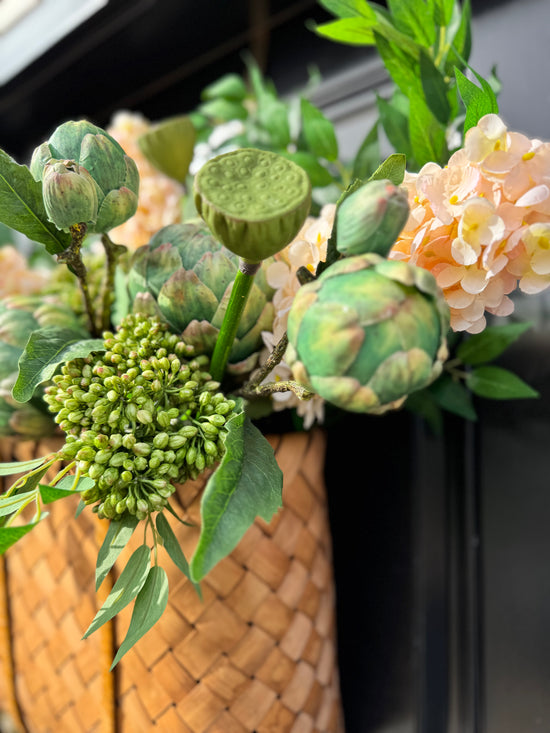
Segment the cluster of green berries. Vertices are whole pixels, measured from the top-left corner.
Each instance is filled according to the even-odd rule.
[[[227,398],[208,372],[209,358],[203,355],[194,357],[192,349],[155,318],[141,315],[128,315],[115,333],[107,332],[103,335],[106,352],[67,362],[46,390],[45,399],[66,437],[61,458],[76,461],[81,474],[95,480],[95,486],[83,492],[82,498],[101,518],[118,519],[127,512],[143,520],[152,512],[162,510],[175,489],[173,484],[197,477],[206,467],[211,466],[223,456],[227,421],[234,413],[235,401]]]

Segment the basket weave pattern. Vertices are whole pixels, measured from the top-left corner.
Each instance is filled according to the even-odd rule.
[[[269,437],[284,476],[284,507],[269,524],[257,519],[232,554],[216,566],[202,583],[203,602],[161,549],[159,561],[168,573],[170,589],[168,607],[160,620],[123,659],[111,674],[107,672],[112,656],[107,629],[80,641],[95,612],[94,575],[98,546],[97,521],[89,511],[74,519],[75,503],[68,499],[51,505],[51,515],[6,554],[6,580],[10,609],[11,656],[16,697],[26,733],[137,733],[153,731],[172,733],[343,733],[336,659],[334,600],[330,542],[323,477],[324,434],[317,432]],[[189,481],[178,489],[178,499],[184,518],[197,523],[202,483]],[[199,531],[170,521],[187,557],[191,556]],[[38,452],[36,444],[11,444],[10,456],[5,453],[9,441],[3,441],[2,461],[28,457]],[[10,661],[5,648],[0,659],[0,700],[9,699]],[[144,540],[139,527],[114,569],[115,577],[132,551]],[[131,612],[130,607],[113,623],[117,646],[124,637]]]

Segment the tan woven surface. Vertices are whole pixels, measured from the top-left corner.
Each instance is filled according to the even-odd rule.
[[[202,584],[203,602],[161,549],[160,561],[168,573],[170,588],[169,604],[159,623],[123,658],[110,679],[105,672],[106,655],[97,632],[83,642],[81,637],[95,613],[93,578],[98,546],[97,521],[89,511],[74,520],[75,503],[67,499],[51,505],[51,516],[6,554],[16,696],[28,733],[101,733],[113,730],[112,714],[109,708],[109,679],[115,684],[117,712],[116,729],[119,733],[154,731],[174,733],[343,733],[335,653],[334,595],[323,474],[324,434],[315,432],[270,438],[284,475],[284,507],[269,525],[258,519],[229,558],[218,564]],[[187,482],[177,495],[190,520],[198,520],[201,482]],[[198,531],[175,522],[170,522],[188,557],[192,554]],[[123,640],[131,612],[131,607],[115,623],[116,644]],[[119,571],[132,549],[144,540],[140,530],[124,553],[114,572]],[[1,669],[0,694],[5,700],[7,663],[4,650]],[[30,455],[36,446],[16,446]]]

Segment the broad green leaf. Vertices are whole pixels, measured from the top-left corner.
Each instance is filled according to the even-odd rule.
[[[135,516],[127,514],[120,521],[111,521],[103,542],[98,554],[96,569],[96,592],[129,540],[139,521]]]
[[[189,580],[190,578],[189,564],[177,539],[171,527],[163,513],[158,513],[156,520],[156,528],[164,543],[164,547],[172,561]],[[200,598],[202,595],[199,587],[195,582],[193,584]]]
[[[13,397],[20,402],[26,402],[31,398],[37,386],[53,376],[58,366],[67,361],[78,358],[84,358],[94,351],[105,351],[104,343],[102,339],[83,338],[81,332],[52,326],[43,328],[33,332],[29,338],[27,345],[19,361],[19,374],[13,389]]]
[[[150,571],[151,563],[150,548],[145,544],[138,547],[130,557],[108,596],[84,634],[83,640],[112,618],[129,604],[137,595],[143,586]]]
[[[476,126],[480,119],[485,115],[491,113],[498,113],[498,106],[495,95],[487,81],[481,88],[470,80],[455,66],[455,75],[459,92],[466,109],[466,116],[464,124],[464,134],[472,127]]]
[[[412,158],[412,152],[409,134],[409,118],[386,100],[377,95],[377,105],[379,114],[380,122],[387,137],[390,143],[395,150],[405,155],[407,159]]]
[[[502,326],[489,326],[481,333],[470,336],[458,346],[456,355],[464,363],[472,366],[482,364],[493,360],[499,356],[526,331],[532,327],[532,322],[506,324]]]
[[[227,422],[228,432],[225,443],[226,451],[220,464],[209,480],[201,499],[201,532],[198,544],[190,564],[191,578],[198,583],[218,562],[232,551],[257,516],[269,521],[282,503],[282,473],[277,464],[271,447],[265,438],[244,414],[240,413]]]
[[[163,568],[159,566],[153,566],[150,570],[145,583],[136,598],[130,624],[126,636],[118,650],[111,666],[111,671],[120,660],[152,627],[161,617],[166,607],[168,599],[168,578]]]
[[[381,180],[388,179],[395,185],[399,185],[403,182],[406,165],[406,156],[400,153],[394,153],[389,156],[376,170],[370,177],[369,180]]]
[[[0,381],[16,372],[18,368],[18,361],[22,352],[21,348],[12,345],[5,342],[0,342]]]
[[[424,97],[427,105],[437,120],[442,124],[447,125],[450,119],[451,108],[447,96],[448,90],[448,86],[441,72],[437,69],[429,55],[424,50],[420,54],[420,71],[422,86],[424,93]]]
[[[0,527],[0,554],[2,554],[37,525],[39,521],[35,521],[25,525],[14,527]],[[41,519],[45,518],[46,514],[42,514]]]
[[[290,142],[290,128],[288,116],[288,109],[285,103],[278,99],[270,93],[264,93],[258,100],[257,119],[262,128],[268,133],[271,145],[276,148],[280,147],[285,148]]]
[[[432,12],[434,25],[444,27],[448,26],[451,20],[454,7],[456,0],[430,0],[428,8]],[[432,8],[429,7],[431,4]]]
[[[243,120],[247,118],[248,112],[240,102],[219,98],[207,101],[200,105],[199,110],[201,113],[217,121],[225,122],[235,119],[239,119]]]
[[[343,44],[364,46],[365,45],[374,45],[375,41],[372,27],[376,21],[365,21],[365,19],[358,17],[344,18],[326,23],[321,25],[314,26],[314,30],[318,35]]]
[[[72,496],[94,486],[95,482],[90,477],[80,477],[75,485],[75,476],[66,476],[54,486],[40,484],[39,489],[43,503],[48,504],[68,496]]]
[[[375,35],[382,36],[396,48],[400,49],[402,52],[411,56],[414,61],[418,61],[418,57],[421,46],[411,37],[397,28],[394,17],[386,9],[379,5],[373,3],[371,6],[375,11],[377,21],[374,28]]]
[[[312,153],[318,157],[324,158],[333,162],[338,158],[338,145],[333,124],[325,116],[321,111],[305,98],[301,98],[301,110],[303,126],[303,133],[307,144]]]
[[[539,393],[528,385],[519,377],[510,371],[500,367],[494,366],[482,366],[474,369],[466,376],[466,384],[471,390],[475,394],[480,397],[500,400],[534,398],[539,397]]]
[[[205,100],[215,99],[219,97],[236,101],[241,101],[246,97],[247,93],[246,85],[242,77],[234,73],[229,73],[224,75],[203,89],[201,93],[201,98]]]
[[[437,404],[444,409],[466,419],[473,421],[477,421],[477,415],[473,406],[471,394],[467,388],[460,382],[453,380],[449,374],[444,373],[441,377],[436,380],[428,389],[433,396]]]
[[[378,136],[378,121],[376,121],[361,144],[354,159],[352,173],[353,177],[365,180],[376,170],[380,157],[380,148]]]
[[[324,187],[334,183],[334,178],[331,174],[318,160],[314,154],[303,151],[298,151],[293,153],[289,153],[285,151],[279,151],[282,156],[294,162],[305,170],[309,177],[312,187]]]
[[[8,155],[0,149],[0,221],[10,227],[22,233],[31,240],[44,244],[49,254],[59,254],[69,247],[71,240],[70,234],[60,231],[49,221],[44,207],[42,195],[42,184],[35,181],[27,167],[18,164]]]
[[[37,498],[37,490],[32,490],[27,492],[14,494],[7,497],[0,497],[0,516],[7,516],[23,508]]]
[[[438,122],[422,97],[412,94],[410,98],[410,123],[409,127],[412,156],[419,168],[428,162],[432,161],[443,165],[448,157],[445,126]]]
[[[384,64],[393,81],[407,98],[413,91],[421,95],[422,89],[418,72],[417,59],[416,57],[408,53],[401,47],[391,42],[376,29],[374,32],[374,36],[377,49]]]
[[[428,7],[422,2],[411,2],[411,0],[388,0],[388,8],[390,12],[396,28],[424,46],[428,47],[435,41],[436,31],[434,24],[432,23]]]
[[[27,471],[30,471],[44,463],[47,457],[42,457],[40,458],[33,459],[26,461],[18,461],[14,462],[0,463],[0,476],[5,476],[10,475],[21,474]]]
[[[434,434],[438,436],[442,435],[443,431],[443,419],[442,410],[436,402],[433,396],[427,389],[423,389],[409,395],[406,400],[404,407],[414,414],[419,416],[424,419]]]
[[[375,21],[376,17],[375,13],[365,0],[319,0],[319,4],[337,17],[342,18],[361,16]]]

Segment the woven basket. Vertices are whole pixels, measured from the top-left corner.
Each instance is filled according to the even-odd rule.
[[[161,562],[168,572],[170,591],[168,606],[161,619],[109,674],[114,644],[121,644],[132,609],[82,642],[81,637],[95,613],[94,573],[97,553],[106,524],[87,511],[74,520],[75,503],[69,499],[51,504],[49,517],[5,554],[0,580],[0,709],[12,716],[16,730],[33,733],[136,733],[153,731],[175,733],[343,733],[336,660],[334,600],[330,542],[323,477],[325,438],[321,431],[269,438],[284,474],[284,507],[270,524],[257,520],[230,556],[217,565],[202,584],[203,602],[162,550]],[[52,444],[13,443],[5,439],[0,442],[1,460],[25,459],[52,450]],[[191,520],[197,521],[202,483],[189,481],[178,489],[178,500]],[[199,531],[174,522],[172,526],[188,557],[191,553]],[[134,547],[144,541],[141,535],[125,550],[110,579],[111,583]]]

